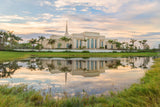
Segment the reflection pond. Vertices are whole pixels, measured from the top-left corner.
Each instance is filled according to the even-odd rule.
[[[140,79],[144,76],[145,72],[153,63],[153,57],[139,57],[117,58],[109,58],[104,58],[66,58],[30,58],[23,60],[19,60],[10,62],[0,63],[0,84],[8,84],[9,86],[13,86],[23,84],[27,84],[28,88],[32,88],[36,90],[40,90],[44,94],[49,93],[56,97],[63,97],[65,92],[70,96],[74,96],[81,95],[85,91],[89,95],[99,95],[103,94],[107,95],[109,91],[117,91],[122,90],[130,86],[134,83],[138,83]]]

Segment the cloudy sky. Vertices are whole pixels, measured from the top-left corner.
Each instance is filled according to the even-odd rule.
[[[25,40],[42,35],[48,37],[53,34],[59,34],[63,35],[65,28],[65,21],[68,20],[69,24],[69,33],[78,33],[86,31],[95,32],[99,32],[104,35],[108,38],[116,38],[120,40],[126,41],[132,38],[142,40],[147,39],[149,44],[153,47],[157,47],[160,42],[160,0],[0,0],[0,30],[9,30],[13,31],[18,35],[26,39]]]

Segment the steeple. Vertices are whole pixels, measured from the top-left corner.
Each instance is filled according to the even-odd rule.
[[[65,36],[69,36],[68,29],[68,21],[66,21],[66,27]]]

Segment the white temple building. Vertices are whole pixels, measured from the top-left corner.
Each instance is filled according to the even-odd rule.
[[[66,30],[64,35],[54,35],[50,36],[50,39],[54,39],[55,41],[55,43],[54,44],[50,44],[48,43],[48,39],[46,39],[42,42],[43,48],[48,49],[63,49],[67,48],[72,49],[117,49],[116,46],[116,44],[113,44],[109,43],[107,38],[104,38],[106,37],[99,34],[101,33],[93,32],[89,32],[77,33],[69,34],[68,29],[68,25],[66,22]],[[64,39],[64,37],[69,39],[68,41],[62,40],[63,37]],[[116,39],[115,41],[117,41]]]

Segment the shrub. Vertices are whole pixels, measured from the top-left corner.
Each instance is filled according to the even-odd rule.
[[[113,53],[117,53],[117,51],[113,51]]]
[[[104,47],[100,47],[100,49],[104,49]]]
[[[88,51],[82,51],[82,53],[91,53]]]

